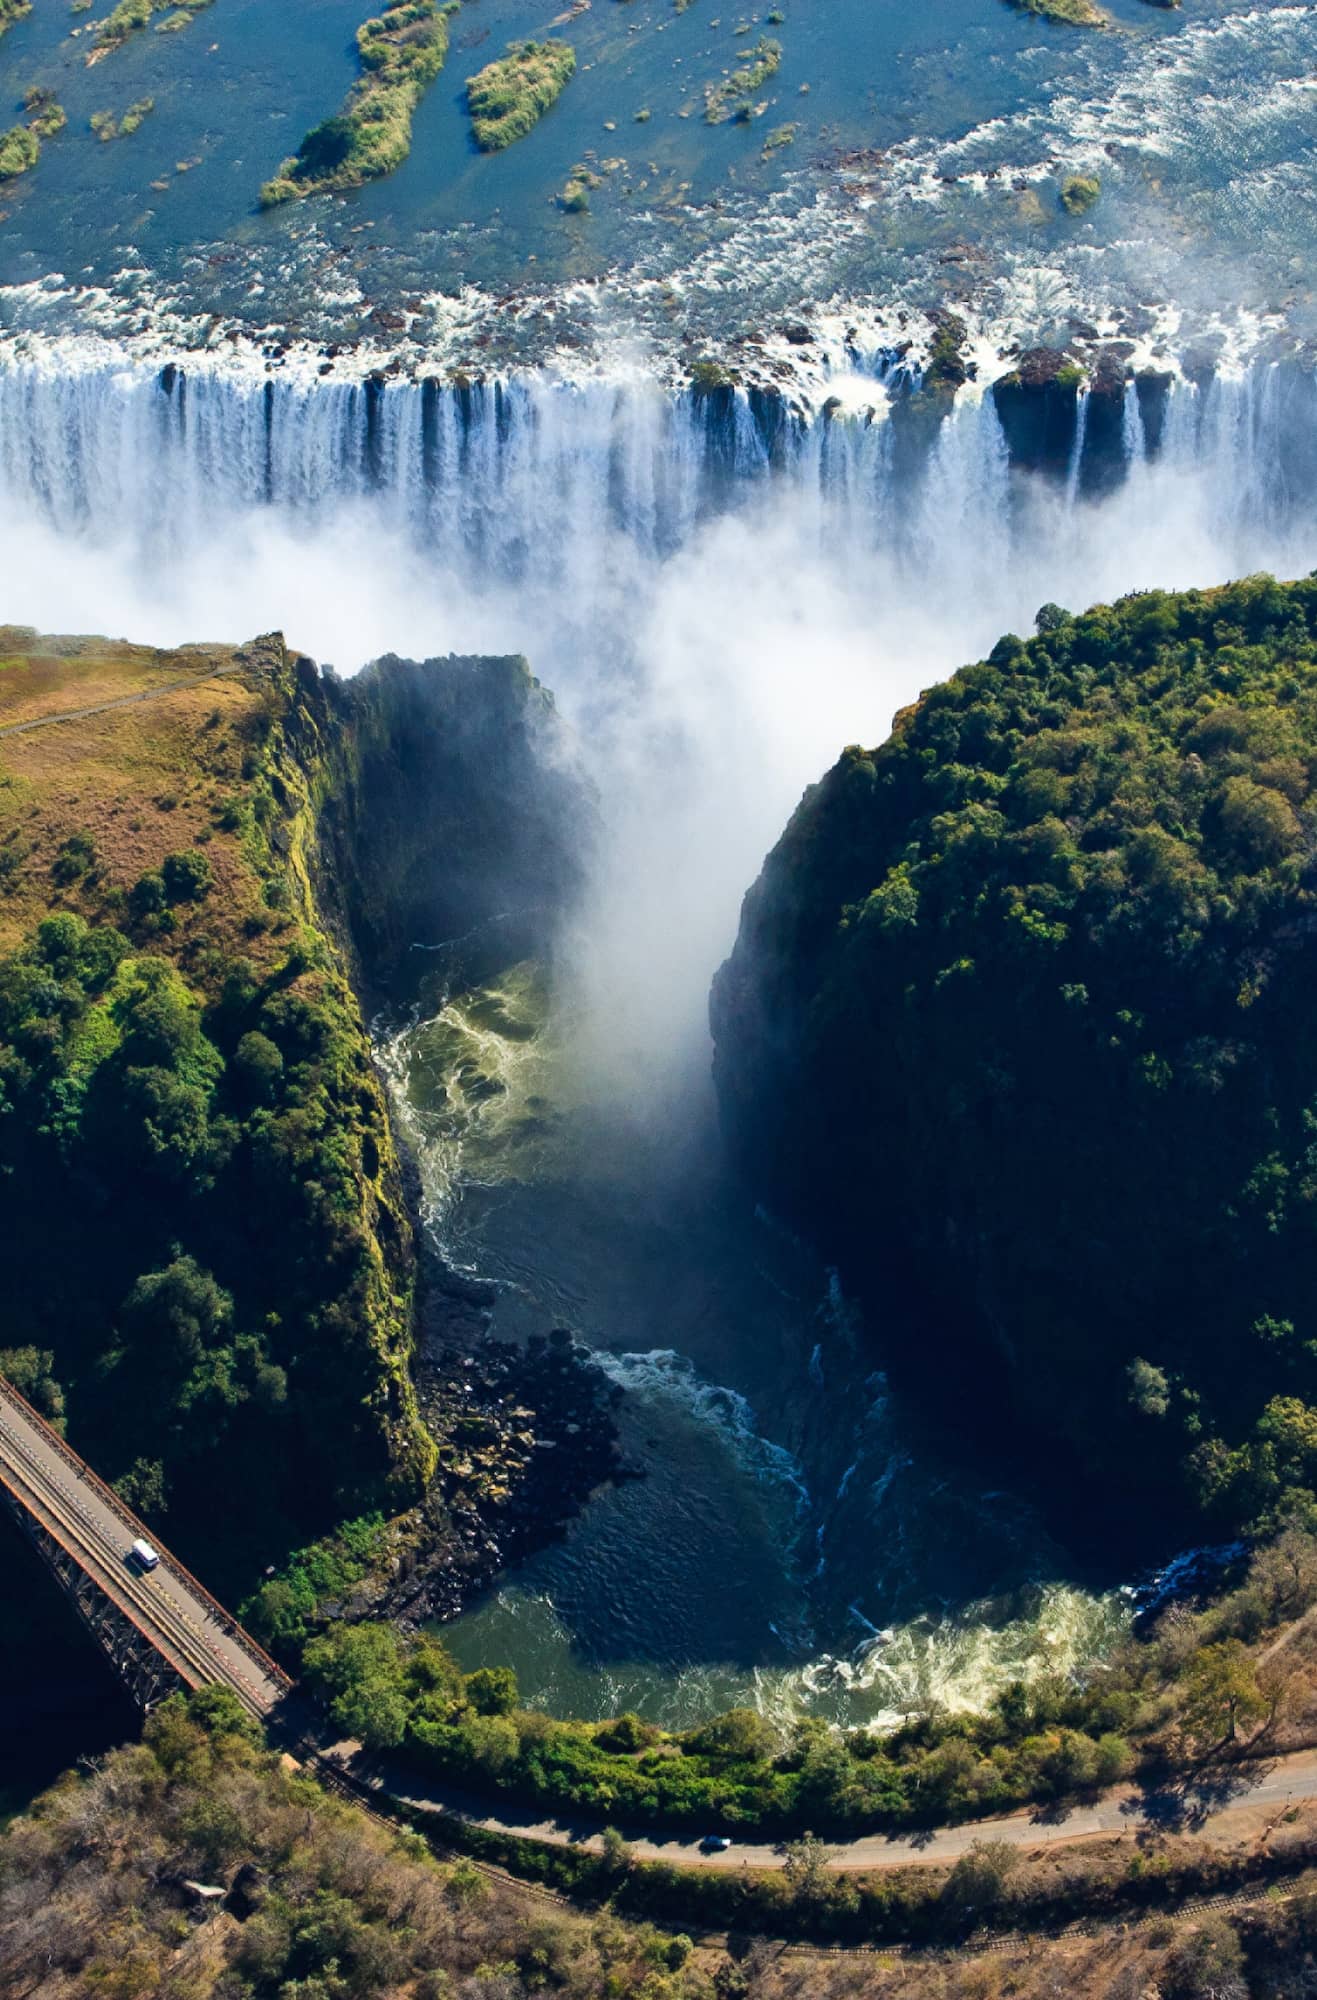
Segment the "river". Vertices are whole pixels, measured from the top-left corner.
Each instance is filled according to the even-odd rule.
[[[497,1284],[494,1331],[513,1340],[569,1324],[625,1393],[618,1410],[626,1461],[641,1475],[595,1496],[561,1542],[524,1563],[443,1635],[464,1666],[513,1664],[525,1698],[560,1715],[607,1716],[628,1708],[675,1727],[743,1701],[777,1714],[811,1711],[848,1724],[893,1721],[916,1708],[978,1706],[1007,1679],[1069,1669],[1097,1655],[1125,1626],[1123,1599],[1076,1582],[1076,1565],[1021,1499],[966,1472],[954,1447],[891,1390],[882,1371],[882,1329],[864,1328],[835,1276],[726,1177],[707,1086],[694,1066],[660,1100],[598,1090],[587,1017],[560,983],[527,965],[393,1034],[383,1052],[402,1120],[422,1163],[429,1222],[450,1261]]]

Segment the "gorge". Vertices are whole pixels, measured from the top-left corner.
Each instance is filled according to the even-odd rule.
[[[616,2000],[788,2000],[818,1974],[760,1967],[738,1927],[910,1944],[1006,1923],[1006,1878],[850,1889],[815,1842],[1045,1812],[1141,1788],[1138,1838],[1117,1827],[1108,1914],[1154,1908],[1187,1773],[1317,1743],[1317,1392],[1310,1310],[1313,1088],[1306,1009],[1317,762],[1317,353],[1312,279],[1314,8],[1284,0],[1041,9],[951,0],[936,14],[857,1],[721,13],[707,0],[576,0],[554,19],[524,1],[218,0],[170,13],[35,0],[0,21],[17,171],[0,185],[0,1180],[7,1237],[0,1366],[301,1682],[342,1738],[465,1796],[464,1851],[606,1906],[583,1953]],[[0,1886],[76,1897],[87,1870],[46,1849],[89,1800],[125,1853],[158,1805],[165,1900],[222,1882],[215,1966],[157,1917],[155,1969],[96,1990],[221,2000],[530,2000],[575,1989],[562,1939],[470,1944],[507,1881],[444,1860],[449,1956],[369,1949],[343,1910],[380,1867],[379,1933],[412,1897],[429,1950],[444,1925],[408,1870],[460,1835],[420,1818],[374,1861],[336,1860],[335,1812],[204,1700],[150,1717],[141,1743],[28,1811],[58,1772],[134,1732],[4,1526],[0,1571]],[[690,1890],[624,1835],[695,1843],[725,1827],[781,1851],[784,1886]],[[260,1822],[259,1844],[207,1820],[192,1793],[208,1782]],[[906,1962],[837,1975],[857,1995],[925,1991]],[[301,1806],[320,1888],[303,1890],[280,1842]],[[608,1929],[647,1913],[724,1942]],[[1035,1906],[1068,1921],[1063,1858]],[[595,1845],[538,1843],[546,1816]]]
[[[436,629],[463,645],[522,646],[555,692],[599,804],[549,962],[524,971],[511,938],[462,972],[414,946],[438,941],[414,910],[389,917],[383,1057],[425,1172],[424,1203],[450,1258],[495,1286],[494,1325],[518,1340],[567,1320],[610,1359],[630,1460],[648,1475],[599,1501],[570,1539],[451,1633],[468,1666],[515,1662],[526,1692],[564,1710],[602,1715],[632,1704],[676,1723],[741,1697],[860,1720],[932,1699],[977,1701],[1017,1672],[1100,1648],[1120,1620],[1118,1602],[1068,1585],[1124,1581],[1129,1559],[1065,1556],[1016,1498],[984,1499],[1001,1478],[962,1467],[873,1369],[883,1358],[835,1281],[769,1219],[754,1220],[717,1168],[702,1019],[708,982],[734,933],[737,902],[800,792],[847,739],[876,740],[894,707],[1054,599],[1073,604],[1146,584],[1304,566],[1317,409],[1311,376],[1294,360],[1187,373],[1107,350],[1084,368],[1053,350],[956,386],[963,346],[954,334],[926,359],[842,350],[812,357],[808,395],[711,383],[674,393],[638,375],[423,384],[366,372],[352,383],[194,356],[160,367],[95,348],[14,363],[0,377],[0,452],[14,523],[16,609],[37,622],[105,620],[165,641],[216,627],[237,600],[250,626],[276,614],[345,669],[385,644],[423,644]],[[439,1011],[407,1024],[418,969]],[[408,806],[395,836],[409,842],[428,821]],[[367,922],[389,897],[358,895]]]

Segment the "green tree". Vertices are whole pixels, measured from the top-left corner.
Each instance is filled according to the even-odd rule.
[[[655,1743],[663,1733],[654,1725],[646,1722],[632,1712],[626,1712],[597,1726],[594,1741],[602,1748],[622,1754],[633,1754]]]
[[[616,1828],[610,1826],[604,1828],[600,1838],[600,1851],[605,1868],[612,1873],[622,1874],[629,1870],[633,1859],[630,1845]]]
[[[303,1655],[303,1672],[314,1693],[327,1703],[335,1724],[370,1748],[393,1748],[404,1739],[409,1711],[399,1637],[389,1625],[364,1623],[351,1626],[339,1625],[309,1643]]]
[[[967,1913],[995,1911],[1007,1897],[1011,1880],[1021,1860],[1018,1849],[1001,1840],[976,1840],[957,1861],[949,1873],[942,1892],[946,1902]]]
[[[144,1274],[134,1284],[118,1313],[118,1329],[124,1345],[143,1368],[177,1376],[189,1373],[206,1352],[226,1343],[233,1323],[233,1297],[190,1254],[181,1254],[163,1269]]]
[[[1167,1375],[1163,1370],[1139,1357],[1129,1363],[1126,1371],[1129,1388],[1129,1402],[1144,1415],[1156,1418],[1165,1418],[1169,1407],[1170,1387]]]
[[[253,1102],[270,1103],[276,1095],[283,1076],[284,1064],[280,1050],[268,1036],[254,1030],[242,1035],[234,1054],[233,1070],[247,1097]]]
[[[1238,1639],[1229,1639],[1199,1650],[1192,1658],[1184,1676],[1181,1715],[1185,1727],[1192,1739],[1206,1746],[1236,1741],[1239,1730],[1267,1715],[1269,1703],[1258,1682],[1256,1665],[1245,1647]]]
[[[772,1757],[778,1749],[778,1735],[772,1724],[755,1709],[740,1707],[714,1717],[689,1733],[685,1739],[686,1747],[698,1755],[735,1761],[761,1761]]]
[[[129,911],[134,918],[140,920],[158,916],[166,907],[168,900],[162,873],[156,869],[142,873],[129,892],[128,901]]]
[[[166,896],[170,902],[198,901],[209,892],[214,882],[214,871],[207,856],[196,850],[168,854],[162,863],[161,874]]]
[[[95,844],[91,835],[84,831],[71,835],[60,845],[51,869],[54,880],[61,885],[68,885],[87,873],[94,865],[96,858]]]
[[[779,1844],[775,1851],[782,1856],[785,1876],[794,1896],[801,1901],[819,1901],[826,1895],[829,1884],[828,1870],[838,1851],[828,1846],[811,1832],[805,1832],[799,1837]]]
[[[159,1517],[167,1512],[167,1484],[162,1461],[138,1457],[126,1472],[113,1482],[114,1489],[127,1506],[149,1519]]]
[[[1125,1738],[1113,1732],[1105,1732],[1097,1739],[1094,1778],[1095,1783],[1102,1788],[1118,1784],[1131,1775],[1135,1764],[1134,1752]]]
[[[191,1719],[213,1736],[236,1736],[255,1746],[264,1741],[261,1727],[249,1714],[233,1691],[220,1685],[206,1685],[187,1695],[187,1711]]]
[[[466,1697],[471,1707],[479,1714],[487,1716],[509,1715],[516,1707],[518,1700],[518,1687],[515,1672],[509,1666],[479,1668],[466,1676],[465,1685]]]
[[[0,1374],[57,1429],[63,1431],[65,1407],[63,1392],[53,1373],[54,1356],[52,1351],[26,1346],[21,1348],[0,1350]]]

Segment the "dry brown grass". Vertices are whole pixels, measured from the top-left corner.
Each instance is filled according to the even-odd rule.
[[[152,946],[184,961],[209,943],[241,954],[258,965],[271,956],[277,923],[262,904],[260,881],[237,834],[215,824],[224,799],[245,791],[244,763],[263,702],[259,673],[229,647],[200,647],[171,652],[89,639],[51,639],[0,627],[0,730],[37,720],[42,726],[0,735],[0,856],[12,857],[0,874],[0,950],[12,949],[51,908],[70,908],[91,919],[116,916],[115,899],[171,853],[201,845],[211,862],[217,886],[202,904],[178,910],[178,929]],[[96,863],[86,876],[62,886],[52,872],[62,842],[83,832],[95,843]],[[79,710],[127,701],[88,715]]]

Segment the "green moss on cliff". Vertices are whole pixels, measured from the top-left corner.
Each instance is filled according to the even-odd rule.
[[[1253,578],[1218,591],[1141,594],[1075,617],[1045,606],[1034,640],[1008,639],[901,715],[882,749],[852,749],[806,798],[746,902],[739,942],[715,989],[717,1072],[725,1112],[752,1174],[812,1224],[871,1302],[907,1279],[950,1401],[957,1393],[956,1355],[1008,1389],[1017,1412],[1088,1467],[1155,1481],[1177,1467],[1193,1499],[1229,1521],[1249,1518],[1290,1485],[1317,1486],[1317,1047],[1308,1029],[1317,927],[1314,781],[1317,777],[1317,584]]]
[[[425,91],[442,71],[448,50],[448,16],[456,10],[457,0],[393,0],[378,17],[366,21],[356,33],[361,73],[341,112],[309,131],[298,150],[260,190],[261,206],[269,207],[309,194],[354,188],[395,171],[410,154],[413,115]]]
[[[219,1588],[241,1587],[251,1572],[351,1511],[414,1500],[434,1469],[435,1444],[418,1417],[411,1377],[414,1248],[397,1149],[356,994],[405,982],[415,940],[461,942],[418,962],[473,977],[539,948],[574,884],[584,827],[550,702],[521,659],[384,661],[346,683],[325,676],[271,637],[245,649],[189,648],[177,653],[56,638],[0,627],[0,1161],[15,1243],[0,1307],[0,1349],[50,1352],[74,1442],[149,1515],[168,1505],[171,1540],[202,1553]],[[245,1475],[218,1512],[212,1497],[235,1461]]]
[[[32,12],[32,0],[0,0],[0,37],[18,22]]]

